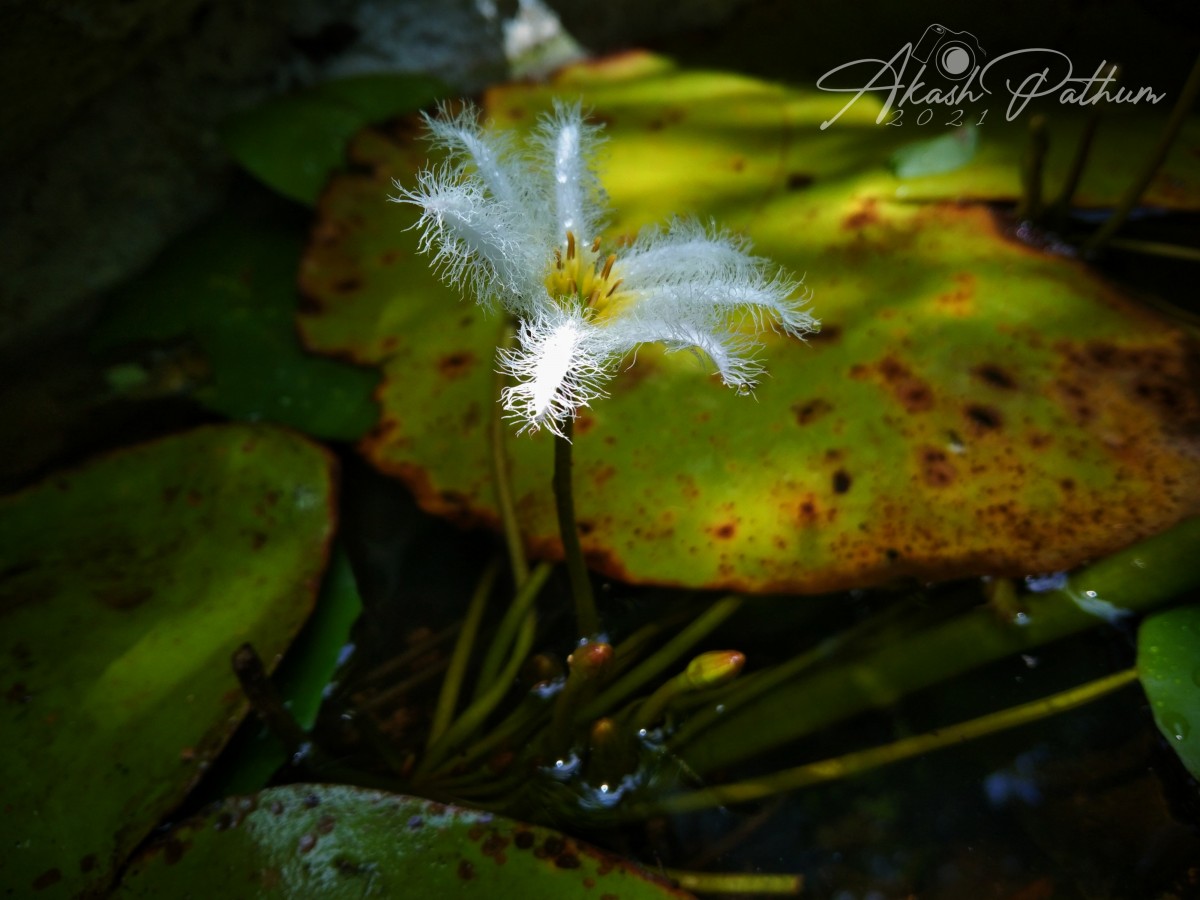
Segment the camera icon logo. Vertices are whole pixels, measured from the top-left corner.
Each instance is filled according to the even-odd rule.
[[[974,71],[977,61],[986,55],[973,34],[963,31],[951,31],[939,24],[930,24],[912,51],[912,56],[922,63],[928,63],[932,56],[932,64],[946,78],[957,81],[967,77]]]

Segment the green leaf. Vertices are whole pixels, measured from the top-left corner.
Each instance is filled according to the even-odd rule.
[[[211,426],[115,453],[0,501],[0,633],[5,634],[0,679],[8,699],[0,713],[5,738],[0,747],[0,780],[4,785],[4,815],[0,821],[0,882],[19,895],[50,887],[47,896],[71,896],[105,887],[125,857],[202,775],[238,723],[246,708],[229,662],[234,649],[248,640],[269,664],[282,653],[310,611],[333,530],[334,461],[326,451],[294,435],[268,427]]]
[[[147,271],[117,292],[91,340],[98,353],[147,341],[161,342],[188,336],[198,344],[211,370],[211,379],[195,390],[197,399],[212,410],[236,419],[285,424],[321,438],[351,440],[361,436],[378,416],[372,396],[378,373],[305,353],[297,341],[293,319],[297,298],[293,282],[304,239],[296,229],[282,223],[226,213],[174,243]],[[119,367],[110,380],[116,386],[138,382]]]
[[[221,131],[224,142],[237,161],[271,188],[301,203],[312,206],[331,173],[344,166],[346,141],[363,126],[427,106],[450,92],[443,83],[424,75],[398,74],[360,76],[327,83],[270,101],[261,106],[230,118]]]
[[[1155,615],[1143,622],[1139,630],[1137,663],[1140,680],[1150,701],[1156,725],[1191,774],[1200,779],[1200,606],[1193,605]]]
[[[529,129],[557,97],[582,97],[608,134],[604,175],[615,218],[605,237],[609,245],[678,213],[713,219],[753,239],[756,251],[807,277],[824,330],[806,344],[769,332],[762,355],[770,373],[751,400],[726,389],[692,356],[643,347],[576,424],[575,484],[584,551],[592,567],[621,580],[736,590],[815,593],[911,578],[928,580],[1066,570],[1162,530],[1200,509],[1200,484],[1193,459],[1200,449],[1200,401],[1190,369],[1196,343],[1187,333],[1140,307],[1077,261],[1018,242],[990,208],[949,202],[896,202],[899,181],[885,170],[897,130],[850,120],[820,129],[844,99],[723,74],[677,71],[664,61],[634,55],[569,69],[549,87],[512,85],[488,92],[485,112],[498,128]],[[313,349],[384,366],[381,422],[361,447],[377,467],[406,481],[426,510],[462,519],[497,522],[487,428],[495,404],[494,355],[501,322],[439,283],[416,248],[415,210],[379,202],[393,176],[410,183],[426,152],[419,144],[368,130],[357,138],[351,153],[367,171],[339,176],[321,200],[315,240],[302,266],[302,334]],[[549,556],[560,552],[553,499],[546,483],[552,441],[510,433],[508,448],[520,525],[532,549]],[[969,190],[973,168],[940,175]]]
[[[348,557],[340,548],[334,554],[327,570],[315,610],[288,651],[272,679],[282,699],[303,730],[312,731],[326,691],[338,668],[351,635],[351,630],[362,610],[362,604]],[[234,794],[251,793],[265,786],[269,780],[288,760],[286,748],[260,724],[254,732],[243,729],[231,743],[212,778],[204,784],[208,796],[221,798]]]
[[[232,800],[203,816],[182,825],[133,863],[116,897],[180,897],[197,893],[231,899],[282,897],[328,898],[477,896],[481,897],[560,900],[617,896],[625,899],[687,897],[633,864],[542,827],[529,826],[486,813],[403,796],[343,786],[291,785]]]

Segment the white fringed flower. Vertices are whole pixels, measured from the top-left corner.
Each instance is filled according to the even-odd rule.
[[[748,317],[759,330],[767,321],[798,338],[819,325],[805,309],[808,298],[800,283],[777,271],[767,260],[749,255],[747,242],[694,221],[674,220],[665,228],[645,229],[629,247],[608,253],[602,243],[604,193],[593,164],[600,128],[584,122],[579,105],[555,104],[554,114],[545,115],[526,149],[516,148],[508,135],[483,132],[473,108],[455,116],[427,119],[433,142],[450,152],[446,164],[420,173],[416,187],[392,199],[421,206],[422,247],[446,281],[462,286],[482,303],[499,303],[519,319],[518,349],[500,353],[500,365],[516,382],[503,391],[503,406],[529,430],[545,427],[561,435],[563,422],[604,393],[603,386],[623,357],[643,343],[663,343],[669,350],[698,349],[713,362],[725,383],[743,393],[751,392],[764,369],[754,358],[758,342],[733,328]]]

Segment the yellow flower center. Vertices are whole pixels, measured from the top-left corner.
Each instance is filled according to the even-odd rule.
[[[574,233],[568,230],[566,251],[556,248],[553,263],[546,278],[546,286],[551,297],[569,303],[577,303],[585,306],[593,320],[599,321],[611,315],[624,299],[619,289],[623,280],[615,276],[614,267],[618,256],[614,253],[603,257],[599,254],[601,241],[598,236],[589,248],[577,245]]]

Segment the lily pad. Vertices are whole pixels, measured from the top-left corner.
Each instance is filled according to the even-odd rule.
[[[334,461],[326,451],[294,435],[262,426],[207,427],[115,453],[0,501],[0,631],[5,635],[0,675],[5,694],[0,765],[5,814],[0,822],[0,881],[10,893],[68,897],[104,889],[125,857],[201,776],[239,722],[246,708],[229,662],[233,650],[249,640],[272,667],[308,615],[318,588],[333,528]]]
[[[872,124],[833,134],[818,127],[830,114],[830,98],[728,75],[678,71],[662,61],[637,55],[569,70],[551,87],[509,86],[486,94],[485,111],[499,128],[528,128],[555,97],[583,97],[610,136],[604,178],[614,212],[609,243],[677,213],[710,217],[751,237],[758,252],[807,277],[824,331],[807,344],[769,335],[764,353],[770,374],[753,399],[735,396],[690,357],[645,347],[575,426],[576,506],[589,563],[606,574],[629,581],[757,591],[822,592],[909,577],[929,579],[1067,569],[1153,534],[1200,510],[1200,481],[1194,463],[1200,437],[1194,339],[1120,294],[1080,262],[1016,241],[991,209],[948,202],[896,202],[897,179],[885,167],[896,140]],[[438,284],[416,249],[412,213],[385,201],[393,177],[410,182],[425,153],[405,128],[360,134],[350,151],[366,171],[336,177],[323,197],[300,279],[308,301],[300,327],[311,348],[384,366],[381,422],[361,446],[376,466],[405,480],[426,509],[467,521],[496,522],[487,426],[495,401],[493,354],[502,323]],[[508,439],[518,516],[533,551],[560,553],[548,476],[551,441],[538,434]]]
[[[295,335],[294,312],[297,300],[293,274],[304,240],[293,226],[276,218],[234,213],[224,213],[173,244],[147,271],[119,290],[111,299],[107,313],[92,336],[92,347],[101,353],[144,343],[190,338],[199,346],[212,376],[195,389],[195,398],[212,410],[233,418],[289,425],[323,439],[359,439],[379,415],[372,398],[378,373],[305,353]]]
[[[577,897],[665,898],[690,896],[630,863],[545,828],[525,825],[486,813],[408,797],[343,786],[294,785],[266,790],[252,797],[235,798],[174,830],[133,863],[116,897],[178,897],[196,893],[227,898],[307,897],[320,898],[477,896],[481,897],[562,900]]]
[[[1193,605],[1159,614],[1149,618],[1141,625],[1138,635],[1138,669],[1140,679],[1150,701],[1156,725],[1192,775],[1200,779],[1200,606]]]

